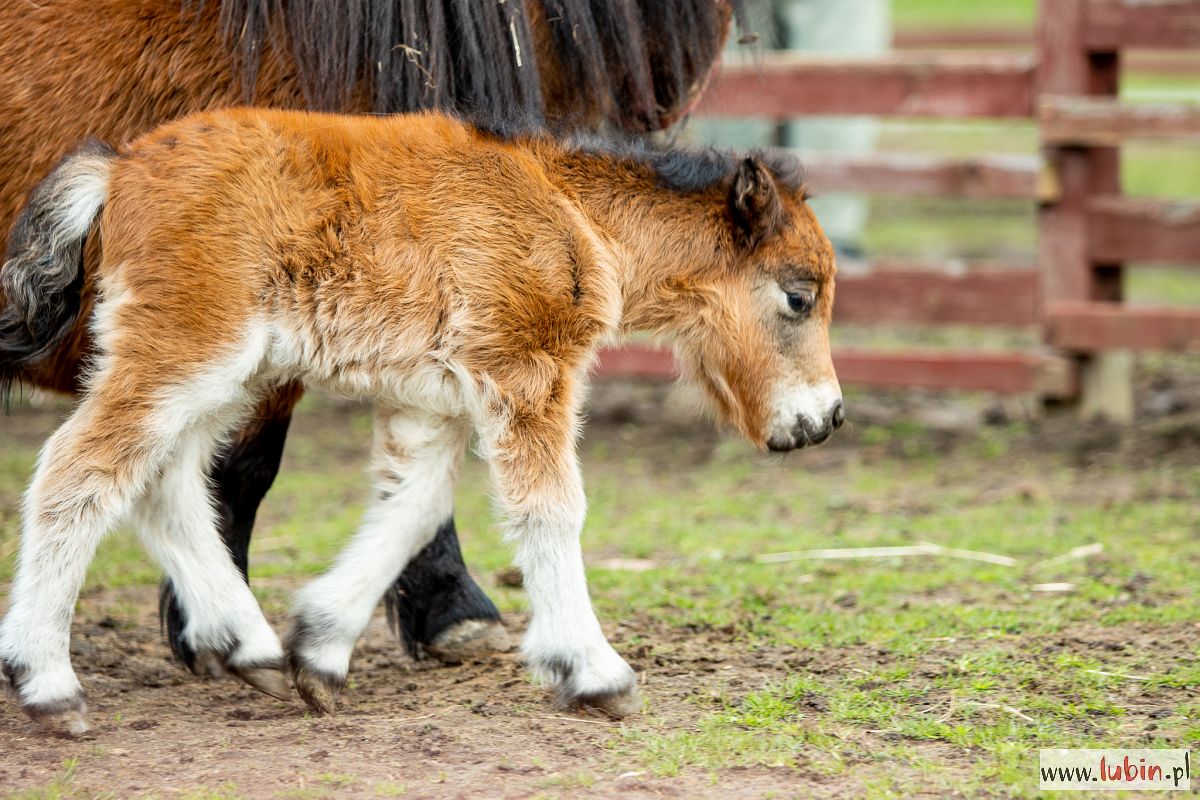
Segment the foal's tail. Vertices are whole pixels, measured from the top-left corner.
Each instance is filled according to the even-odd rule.
[[[105,203],[115,151],[105,144],[91,138],[64,159],[33,189],[12,230],[0,275],[0,289],[6,302],[0,310],[0,398],[5,398],[14,381],[20,378],[28,366],[35,364],[51,352],[72,329],[80,313],[84,274],[83,247],[88,232]]]

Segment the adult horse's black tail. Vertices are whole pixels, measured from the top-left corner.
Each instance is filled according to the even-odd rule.
[[[5,302],[0,312],[0,398],[7,402],[8,393],[27,367],[49,354],[72,329],[80,313],[84,272],[82,260],[84,239],[107,198],[109,172],[116,153],[101,141],[89,140],[61,161],[32,191],[14,226],[0,273],[0,286]]]

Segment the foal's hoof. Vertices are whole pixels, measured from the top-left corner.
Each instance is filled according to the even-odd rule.
[[[0,658],[0,682],[4,685],[7,694],[19,703],[26,714],[48,733],[72,737],[83,735],[91,729],[86,716],[86,703],[83,691],[79,690],[72,695],[56,700],[40,702],[26,702],[21,695],[21,690],[28,673],[22,668],[14,667]]]
[[[308,707],[314,712],[320,714],[332,714],[336,708],[336,700],[345,683],[345,679],[313,668],[293,651],[288,652],[288,668],[294,687]]]
[[[241,666],[226,664],[226,668],[239,678],[251,686],[278,699],[287,701],[291,699],[291,693],[289,685],[281,664],[276,663]]]
[[[641,711],[642,701],[635,683],[618,691],[570,696],[560,694],[556,702],[563,710],[573,711],[583,709],[596,709],[614,718],[621,718]]]
[[[83,693],[81,692],[74,697],[47,703],[34,703],[21,705],[28,716],[49,733],[71,737],[81,736],[91,730],[86,715],[86,704]]]
[[[515,645],[501,621],[493,619],[470,619],[458,623],[441,632],[433,642],[425,646],[428,653],[442,662],[453,664],[495,653],[511,651]]]

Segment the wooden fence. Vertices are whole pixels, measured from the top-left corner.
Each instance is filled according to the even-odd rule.
[[[1132,413],[1132,350],[1200,350],[1200,309],[1133,307],[1122,304],[1122,269],[1148,263],[1200,267],[1200,203],[1125,197],[1119,189],[1120,144],[1129,138],[1200,140],[1200,107],[1183,105],[1125,105],[1116,98],[1123,49],[1200,49],[1200,0],[1040,0],[1033,52],[907,52],[867,60],[773,53],[754,66],[726,66],[707,94],[699,112],[707,116],[783,118],[824,114],[904,117],[1032,119],[1039,130],[1041,157],[986,156],[959,158],[889,154],[850,157],[824,154],[805,159],[811,181],[823,189],[966,198],[1025,198],[1037,204],[1038,247],[1035,264],[958,266],[874,261],[867,270],[840,274],[834,320],[858,323],[889,322],[1041,327],[1046,345],[1034,351],[874,351],[835,349],[835,363],[843,383],[1033,394],[1060,399],[1082,398],[1084,410],[1127,419]],[[664,377],[673,373],[669,354],[637,346],[605,354],[599,369],[605,375]]]

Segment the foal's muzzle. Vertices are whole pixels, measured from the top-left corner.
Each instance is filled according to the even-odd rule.
[[[799,415],[791,431],[787,433],[775,433],[767,441],[768,449],[775,452],[785,452],[824,442],[839,428],[845,423],[845,412],[843,402],[838,399],[821,421],[815,421],[805,414]]]

